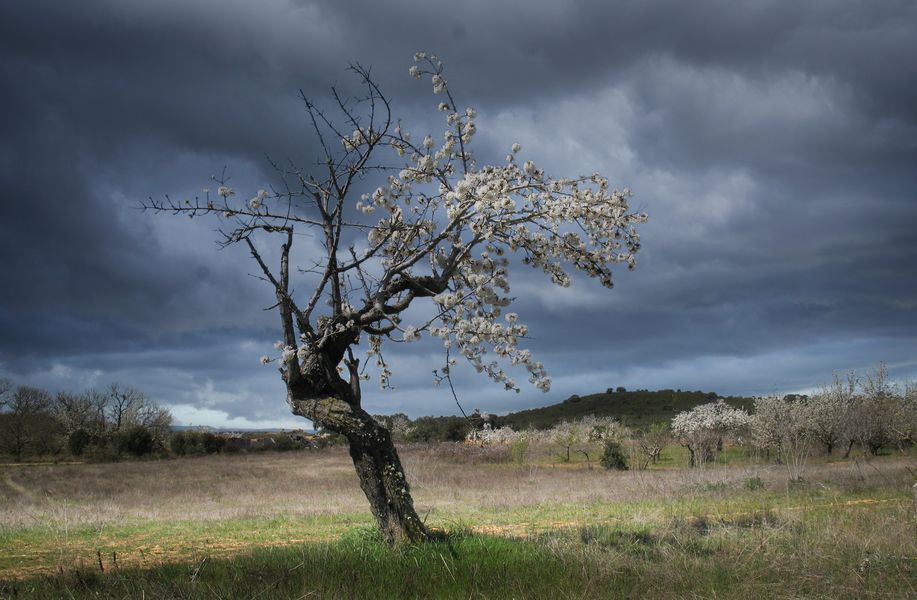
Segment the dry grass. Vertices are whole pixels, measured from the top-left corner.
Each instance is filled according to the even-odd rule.
[[[12,529],[40,526],[62,529],[155,521],[194,521],[351,514],[368,512],[346,449],[334,448],[320,451],[282,454],[272,453],[109,464],[52,465],[0,467],[0,528]],[[484,512],[496,512],[559,503],[576,506],[664,499],[668,503],[688,502],[694,497],[742,489],[748,480],[757,476],[767,490],[787,489],[786,471],[770,464],[701,469],[613,472],[576,465],[528,465],[475,463],[475,450],[444,451],[442,447],[408,446],[401,451],[419,512],[456,520]],[[845,489],[888,488],[907,490],[917,471],[913,458],[887,458],[868,462],[839,461],[811,466],[806,476],[811,486],[829,485]]]
[[[910,493],[917,469],[914,456],[891,456],[873,460],[822,462],[809,467],[806,483],[788,483],[785,468],[753,462],[698,469],[675,468],[647,471],[610,472],[580,464],[517,464],[496,462],[493,452],[448,445],[403,447],[401,452],[419,510],[432,525],[460,532],[455,548],[434,546],[411,554],[394,553],[352,535],[372,530],[371,518],[345,448],[286,454],[269,453],[113,464],[0,466],[0,593],[55,598],[80,588],[86,597],[133,597],[157,588],[167,597],[199,597],[195,574],[188,580],[188,565],[213,565],[205,585],[213,598],[259,594],[265,572],[288,586],[288,573],[303,571],[303,591],[331,597],[468,597],[468,590],[482,584],[481,597],[558,597],[555,590],[569,590],[566,597],[734,597],[895,598],[914,593],[913,576],[917,568],[917,525]],[[421,589],[410,587],[419,560],[429,575]],[[315,572],[330,572],[326,581],[312,578]],[[290,588],[275,597],[305,594]]]

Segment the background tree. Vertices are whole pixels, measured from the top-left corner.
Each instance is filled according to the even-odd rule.
[[[883,363],[877,367],[867,371],[860,383],[860,392],[854,396],[848,425],[848,434],[851,442],[858,444],[862,451],[874,455],[878,454],[882,446],[894,441],[895,420],[898,415],[899,397],[893,384],[889,381],[887,369]]]
[[[412,429],[413,424],[408,416],[403,413],[398,413],[391,415],[372,415],[377,422],[388,430],[393,440],[398,441],[406,441]]]
[[[893,433],[900,450],[917,443],[917,382],[913,381],[908,381],[904,383],[903,392],[900,396],[900,400],[896,417],[893,421]]]
[[[140,391],[130,386],[114,383],[104,390],[90,389],[78,394],[67,392],[60,392],[54,400],[52,412],[62,427],[72,454],[79,456],[89,449],[97,455],[115,457],[124,452],[136,455],[149,453],[156,449],[164,449],[169,438],[172,419],[170,411],[158,406]]]
[[[681,412],[672,419],[671,429],[673,437],[690,451],[690,466],[699,466],[715,459],[716,453],[722,446],[724,438],[731,435],[735,436],[747,428],[751,417],[743,410],[731,407],[722,400],[697,406],[690,410]]]
[[[847,441],[849,430],[848,423],[851,418],[858,387],[858,380],[855,372],[848,372],[844,378],[835,373],[831,384],[824,387],[810,399],[806,405],[807,414],[806,420],[811,433],[816,440],[821,443],[828,454],[832,453],[834,448]]]
[[[592,457],[600,450],[605,452],[610,444],[616,444],[619,448],[623,449],[628,441],[633,437],[632,431],[621,423],[616,417],[602,417],[590,415],[580,419],[579,424],[586,433],[586,440],[575,450],[585,457],[586,461],[590,462]]]
[[[148,200],[147,208],[195,217],[209,214],[223,218],[224,244],[244,244],[273,289],[284,338],[276,345],[280,356],[262,358],[264,363],[278,362],[292,412],[345,437],[360,483],[386,541],[423,541],[428,533],[415,511],[406,478],[389,432],[361,407],[361,382],[365,374],[355,350],[362,346],[377,368],[382,386],[389,386],[392,374],[382,350],[391,342],[407,344],[427,335],[441,339],[447,356],[438,377],[448,379],[455,353],[510,391],[519,388],[503,367],[507,362],[527,370],[530,382],[544,391],[551,385],[544,366],[518,345],[529,331],[514,312],[503,312],[511,303],[508,279],[509,255],[518,256],[521,263],[545,273],[555,285],[569,286],[571,269],[578,269],[611,288],[613,264],[633,266],[640,241],[636,228],[647,216],[630,212],[628,190],[616,190],[599,174],[573,178],[551,178],[532,161],[519,159],[520,145],[513,144],[504,164],[479,166],[470,149],[477,130],[475,109],[458,106],[437,57],[418,52],[409,74],[418,79],[429,78],[446,122],[443,135],[414,138],[393,118],[389,101],[364,67],[352,66],[364,89],[359,97],[345,98],[333,87],[333,113],[304,98],[322,155],[315,170],[276,166],[280,183],[241,202],[224,175],[216,179],[216,193],[193,201]],[[322,242],[324,253],[315,262],[291,268],[291,248],[304,232]],[[407,310],[421,299],[428,299],[433,315]],[[377,188],[360,193],[374,176],[380,179]],[[274,238],[279,251],[274,259],[268,246]],[[304,285],[294,285],[299,273],[308,277]]]
[[[6,394],[5,406],[0,414],[0,449],[13,456],[17,462],[22,460],[23,456],[29,452],[41,453],[48,449],[48,441],[56,432],[57,424],[50,413],[51,397],[49,393],[43,390],[27,386],[18,386],[15,390]]]
[[[120,445],[119,438],[136,438],[140,436],[146,439],[148,433],[149,442],[145,444],[133,443],[131,452],[137,454],[137,448],[149,447],[150,451],[156,448],[164,448],[169,436],[172,417],[168,410],[158,406],[138,389],[113,382],[103,395],[107,399],[106,408],[103,413],[107,436]]]
[[[91,446],[104,446],[106,433],[104,409],[107,401],[104,394],[95,390],[88,390],[82,393],[62,392],[58,393],[53,404],[52,411],[62,428],[67,439],[69,449],[74,456],[81,456]]]
[[[791,480],[801,480],[815,439],[809,420],[811,413],[807,406],[808,399],[799,396],[789,395],[783,398],[776,396],[761,397],[755,400],[755,412],[751,419],[752,438],[757,447],[775,449],[779,461],[784,464]]]
[[[588,462],[590,446],[589,432],[579,421],[564,421],[557,424],[546,432],[551,445],[555,448],[555,454],[558,459],[563,462],[570,462],[572,457],[572,453],[578,452],[584,455]]]
[[[663,450],[671,439],[671,434],[668,423],[664,422],[656,422],[643,429],[636,429],[634,432],[635,445],[640,458],[637,465],[639,469],[645,469],[648,465],[657,463]]]

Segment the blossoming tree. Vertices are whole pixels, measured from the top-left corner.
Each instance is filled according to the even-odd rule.
[[[775,451],[779,462],[785,465],[790,480],[798,481],[802,479],[815,437],[812,427],[812,412],[808,397],[791,395],[783,397],[773,395],[754,399],[754,414],[750,420],[752,440],[757,447]]]
[[[374,361],[383,386],[388,386],[392,374],[382,352],[392,342],[412,342],[425,335],[440,339],[447,359],[437,378],[447,378],[456,354],[507,389],[519,389],[504,365],[521,365],[534,387],[547,391],[551,383],[544,366],[519,345],[529,330],[509,308],[508,255],[545,274],[555,285],[569,286],[573,268],[612,287],[612,265],[634,266],[641,239],[635,227],[647,218],[629,209],[629,191],[610,188],[608,180],[598,174],[569,178],[552,178],[532,161],[520,159],[520,144],[513,144],[503,164],[481,166],[470,149],[477,130],[475,109],[458,107],[437,57],[418,52],[409,74],[431,81],[447,126],[440,140],[428,135],[416,141],[392,115],[390,102],[364,67],[351,66],[362,86],[361,97],[343,99],[334,88],[334,116],[304,97],[304,101],[323,154],[316,170],[277,167],[280,185],[245,198],[219,177],[216,194],[183,203],[170,200],[148,200],[148,209],[192,216],[213,215],[221,219],[226,244],[244,244],[273,290],[283,335],[276,357],[262,357],[262,363],[278,363],[291,411],[345,437],[362,488],[384,538],[391,543],[423,541],[429,533],[415,511],[403,469],[390,436],[361,406],[361,381],[367,378],[364,363]],[[323,255],[307,268],[291,266],[291,249],[304,229],[322,242]],[[306,275],[309,293],[301,295],[291,279]],[[423,299],[433,307],[421,317],[409,308]],[[363,194],[361,187],[376,176],[379,186]],[[273,258],[265,248],[277,239]]]
[[[738,434],[750,424],[750,417],[746,411],[730,407],[724,400],[720,399],[715,402],[699,405],[690,410],[681,412],[672,419],[671,428],[673,437],[689,450],[691,467],[700,466],[714,459],[716,451],[721,450],[724,436]]]

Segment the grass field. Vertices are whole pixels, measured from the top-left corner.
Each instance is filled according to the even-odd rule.
[[[401,597],[580,598],[635,597],[684,598],[917,598],[917,519],[911,491],[917,469],[913,456],[887,456],[870,460],[822,461],[810,466],[804,483],[788,484],[785,469],[748,460],[702,469],[680,468],[682,456],[673,448],[657,470],[609,472],[582,464],[512,464],[451,446],[412,446],[402,450],[419,512],[432,526],[447,533],[442,542],[391,551],[379,542],[345,450],[282,454],[273,453],[114,464],[0,466],[0,598],[220,598]]]

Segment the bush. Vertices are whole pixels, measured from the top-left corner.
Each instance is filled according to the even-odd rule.
[[[84,429],[76,429],[68,436],[68,446],[72,455],[77,457],[82,456],[84,451],[93,441],[93,436]]]
[[[746,480],[745,484],[745,488],[750,491],[755,491],[763,489],[765,488],[763,481],[757,476],[750,478]]]
[[[170,440],[170,448],[173,454],[177,456],[214,454],[219,453],[224,450],[227,442],[225,437],[210,432],[189,430],[172,433]]]
[[[602,466],[606,469],[611,470],[627,470],[628,467],[623,448],[619,442],[612,440],[608,440],[605,444],[603,454],[600,461]]]
[[[178,456],[182,456],[186,454],[188,449],[188,441],[184,432],[175,432],[170,436],[169,445],[172,453]]]
[[[238,454],[244,451],[243,447],[238,441],[230,439],[231,440],[226,440],[226,443],[223,448],[222,453],[227,454]]]
[[[281,451],[283,452],[296,450],[297,446],[294,440],[289,435],[281,434],[275,438],[275,445],[274,449],[277,451]]]
[[[528,454],[530,443],[529,439],[525,436],[521,436],[511,443],[511,453],[513,462],[520,464],[524,464]]]
[[[126,452],[138,457],[144,456],[152,453],[155,446],[155,442],[152,433],[145,427],[141,425],[136,425],[119,434],[118,439],[118,450],[121,452]]]
[[[416,442],[447,441],[463,441],[470,430],[470,423],[463,417],[447,416],[449,417],[421,417],[414,421],[410,432],[407,436],[407,441]]]
[[[201,433],[200,440],[201,446],[205,454],[214,454],[222,451],[226,444],[226,440],[224,437],[208,432]]]

